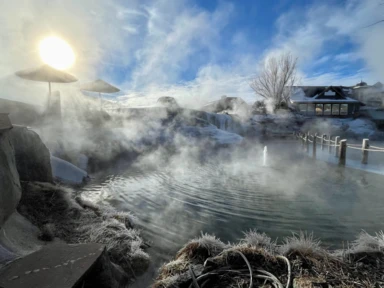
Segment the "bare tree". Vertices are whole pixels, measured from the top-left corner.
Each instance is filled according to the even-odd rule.
[[[291,53],[285,53],[277,57],[271,57],[266,59],[263,64],[263,70],[251,81],[250,86],[255,92],[258,95],[264,98],[269,102],[272,103],[275,108],[279,106],[283,101],[288,105],[291,92],[291,87],[297,82],[296,74],[297,58],[293,57]]]

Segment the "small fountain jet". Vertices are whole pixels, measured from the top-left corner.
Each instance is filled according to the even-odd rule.
[[[267,166],[267,146],[265,146],[263,152],[263,166]]]

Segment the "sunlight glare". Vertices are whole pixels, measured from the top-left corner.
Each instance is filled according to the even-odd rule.
[[[75,60],[75,56],[73,51],[69,44],[63,40],[57,37],[49,37],[42,40],[39,45],[39,53],[44,63],[45,63],[56,69],[61,70],[67,69],[73,65]]]

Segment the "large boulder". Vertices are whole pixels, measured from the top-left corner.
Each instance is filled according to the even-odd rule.
[[[16,166],[19,173],[20,179],[22,181],[26,181],[53,182],[52,169],[50,159],[50,152],[37,133],[27,128],[28,127],[16,126],[9,133],[10,139],[15,151]]]
[[[18,171],[17,171],[16,167],[14,150],[9,137],[10,131],[0,131],[0,228],[2,228],[4,223],[15,210],[17,206],[21,196],[21,190]]]

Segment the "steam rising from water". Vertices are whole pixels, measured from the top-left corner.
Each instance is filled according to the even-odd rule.
[[[111,175],[105,175],[104,180],[87,186],[83,191],[84,195],[92,200],[108,202],[119,209],[131,211],[137,215],[146,237],[153,241],[151,253],[156,266],[167,260],[184,244],[190,239],[199,235],[201,231],[215,234],[224,241],[234,241],[241,238],[243,231],[256,228],[275,238],[280,238],[290,235],[291,231],[314,231],[316,237],[320,237],[324,243],[332,248],[341,247],[343,241],[352,240],[362,229],[372,232],[382,229],[381,224],[384,219],[381,204],[384,199],[381,188],[384,183],[382,177],[358,171],[341,169],[321,162],[313,162],[296,154],[297,143],[268,143],[268,166],[263,166],[264,146],[259,145],[246,149],[225,150],[214,154],[208,151],[185,147],[175,155],[171,156],[159,150],[143,158],[132,166],[124,168],[118,163],[119,171],[110,171]]]

